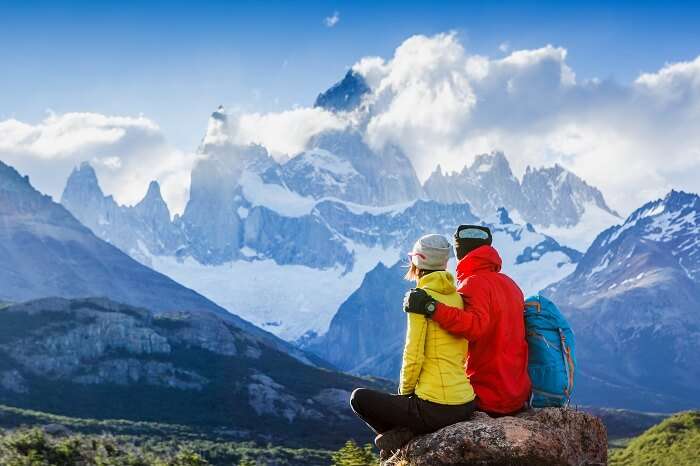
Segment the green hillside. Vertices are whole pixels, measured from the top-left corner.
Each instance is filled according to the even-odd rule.
[[[327,466],[331,461],[332,451],[306,448],[293,448],[254,442],[232,441],[227,433],[169,424],[120,420],[99,420],[68,417],[0,405],[0,462],[3,466],[52,465],[73,465],[98,464],[109,466],[225,466],[244,464],[253,464],[283,466]]]
[[[608,464],[615,466],[667,465],[680,466],[696,466],[700,464],[700,411],[691,411],[677,414],[665,420],[631,441],[625,448],[612,452]]]

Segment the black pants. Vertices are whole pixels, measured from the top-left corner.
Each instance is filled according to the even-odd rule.
[[[467,420],[476,407],[474,402],[458,405],[445,405],[423,400],[414,395],[407,396],[391,394],[368,389],[358,388],[352,393],[350,403],[353,411],[377,433],[383,433],[389,430],[402,427],[410,429],[414,434],[418,435],[436,431],[443,427],[462,421]]]

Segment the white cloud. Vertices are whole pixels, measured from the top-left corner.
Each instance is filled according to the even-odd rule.
[[[500,44],[499,45],[498,49],[502,52],[504,53],[508,53],[511,49],[511,46],[509,42],[507,41],[505,41]]]
[[[338,24],[340,20],[340,16],[338,11],[334,11],[332,15],[325,18],[324,18],[323,22],[326,27],[331,28]]]
[[[319,108],[302,107],[276,113],[234,113],[219,120],[212,118],[204,142],[262,143],[280,161],[303,150],[311,137],[326,129],[339,129],[351,124],[364,125],[368,142],[376,146],[398,144],[412,160],[420,178],[425,178],[439,162],[447,170],[459,170],[477,154],[497,149],[506,151],[517,176],[523,173],[527,165],[539,166],[560,163],[602,190],[613,207],[624,213],[673,188],[700,192],[700,61],[700,57],[687,62],[669,64],[657,71],[642,74],[629,85],[594,79],[580,82],[567,62],[567,49],[550,45],[532,50],[516,50],[497,59],[468,52],[452,32],[429,37],[417,35],[404,41],[390,58],[364,57],[352,69],[364,76],[372,91],[367,100],[370,109],[368,115],[337,115]],[[71,113],[49,116],[35,124],[10,119],[0,122],[0,158],[30,175],[36,187],[58,198],[70,170],[82,160],[93,161],[104,190],[123,203],[135,203],[144,195],[151,179],[159,180],[171,209],[181,211],[187,199],[190,170],[198,156],[169,146],[155,122],[143,117],[118,117],[87,113]]]
[[[438,162],[448,169],[459,170],[478,153],[499,149],[507,153],[518,176],[528,165],[541,166],[557,162],[571,169],[602,190],[613,206],[625,212],[672,188],[700,191],[700,130],[700,57],[691,62],[671,64],[654,73],[643,74],[633,83],[626,85],[608,81],[593,80],[578,82],[575,73],[567,63],[567,49],[550,45],[535,50],[516,50],[501,58],[492,58],[468,53],[453,33],[431,36],[414,36],[402,43],[391,58],[368,57],[361,60],[352,68],[364,76],[372,89],[370,116],[367,125],[367,140],[375,146],[390,143],[400,146],[413,161],[421,178],[425,178]]]
[[[304,150],[309,139],[324,130],[342,129],[349,123],[333,113],[319,108],[297,108],[292,110],[274,113],[246,113],[229,115],[226,122],[219,120],[211,119],[204,142],[220,143],[226,140],[238,144],[248,144],[253,143],[265,146],[272,155],[279,159],[283,159],[289,156],[293,156]]]
[[[161,183],[164,197],[173,211],[181,211],[186,200],[189,183],[189,171],[196,159],[193,154],[188,154],[170,147],[165,141],[158,126],[152,121],[142,116],[136,117],[109,116],[93,113],[68,113],[60,115],[51,113],[36,125],[11,119],[0,122],[0,159],[28,175],[35,187],[59,200],[67,178],[73,168],[83,161],[90,161],[98,173],[101,186],[106,193],[113,195],[118,202],[126,204],[136,203],[145,195],[149,182],[155,179]]]

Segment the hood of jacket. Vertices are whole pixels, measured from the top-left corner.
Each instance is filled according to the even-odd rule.
[[[418,282],[417,287],[422,289],[429,290],[442,295],[448,295],[456,292],[456,288],[453,275],[446,271],[435,271],[437,272],[432,272],[422,277]]]
[[[489,245],[485,245],[477,248],[470,252],[459,261],[456,268],[457,278],[460,282],[472,275],[484,272],[500,272],[502,265],[502,260],[496,249]]]

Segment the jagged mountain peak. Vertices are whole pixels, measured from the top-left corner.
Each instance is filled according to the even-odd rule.
[[[226,120],[225,108],[223,105],[219,105],[216,111],[211,114],[212,118]]]
[[[333,85],[332,87],[318,95],[313,107],[319,107],[331,111],[351,111],[358,107],[362,101],[362,97],[371,90],[361,75],[350,69],[345,75],[342,80]]]
[[[388,145],[380,149],[370,147],[364,139],[363,134],[355,128],[323,131],[310,139],[305,152],[285,163],[278,174],[288,188],[302,195],[315,198],[332,197],[364,205],[388,205],[412,201],[422,197],[422,189],[412,164],[406,155],[396,146]]]
[[[593,246],[605,247],[629,235],[663,243],[668,242],[677,242],[678,237],[685,240],[674,246],[686,250],[700,247],[700,241],[695,240],[695,235],[700,234],[700,197],[696,194],[673,190],[664,197],[647,203],[632,213],[622,224],[611,228],[601,233],[595,241]],[[698,267],[700,271],[700,263]]]
[[[7,191],[34,191],[34,190],[30,183],[28,175],[23,176],[14,168],[0,161],[0,189]]]
[[[662,201],[667,211],[677,211],[692,208],[697,208],[700,198],[697,194],[681,191],[671,190],[663,199]]]
[[[472,173],[481,173],[494,171],[511,173],[511,168],[509,162],[502,151],[493,151],[491,152],[477,155],[474,160],[469,169]]]
[[[522,214],[526,216],[533,223],[546,226],[552,225],[571,226],[578,224],[588,208],[598,208],[613,218],[620,218],[619,214],[608,206],[600,190],[590,185],[577,175],[556,162],[552,167],[533,168],[528,166],[521,182],[522,192],[526,200]]]
[[[82,162],[80,165],[74,168],[69,177],[64,188],[61,199],[61,203],[65,205],[98,202],[103,202],[104,194],[100,186],[95,170],[89,162]],[[111,196],[107,199],[111,201]]]
[[[206,132],[198,150],[199,153],[206,153],[210,146],[224,145],[230,142],[228,116],[223,105],[219,105],[215,111],[210,116],[208,123]]]
[[[142,200],[134,207],[137,211],[141,211],[145,214],[155,216],[166,216],[169,220],[170,214],[167,205],[162,196],[160,186],[157,181],[153,180],[150,183],[146,194]]]
[[[144,199],[158,199],[162,200],[160,185],[157,180],[154,180],[149,183],[149,186],[146,195]]]
[[[91,188],[102,193],[95,170],[89,162],[85,161],[73,169],[68,179],[68,184],[76,186],[80,186],[84,189]]]
[[[519,208],[522,195],[519,183],[511,171],[510,165],[503,152],[494,151],[477,155],[471,165],[465,165],[461,171],[444,174],[440,171],[434,171],[424,184],[423,187],[428,197],[439,202],[450,203],[469,203],[477,214],[481,216],[490,216],[500,207]]]
[[[83,177],[86,179],[93,179],[96,181],[97,177],[94,169],[91,164],[87,161],[83,161],[77,166],[73,169],[72,174],[75,174],[75,176]]]

